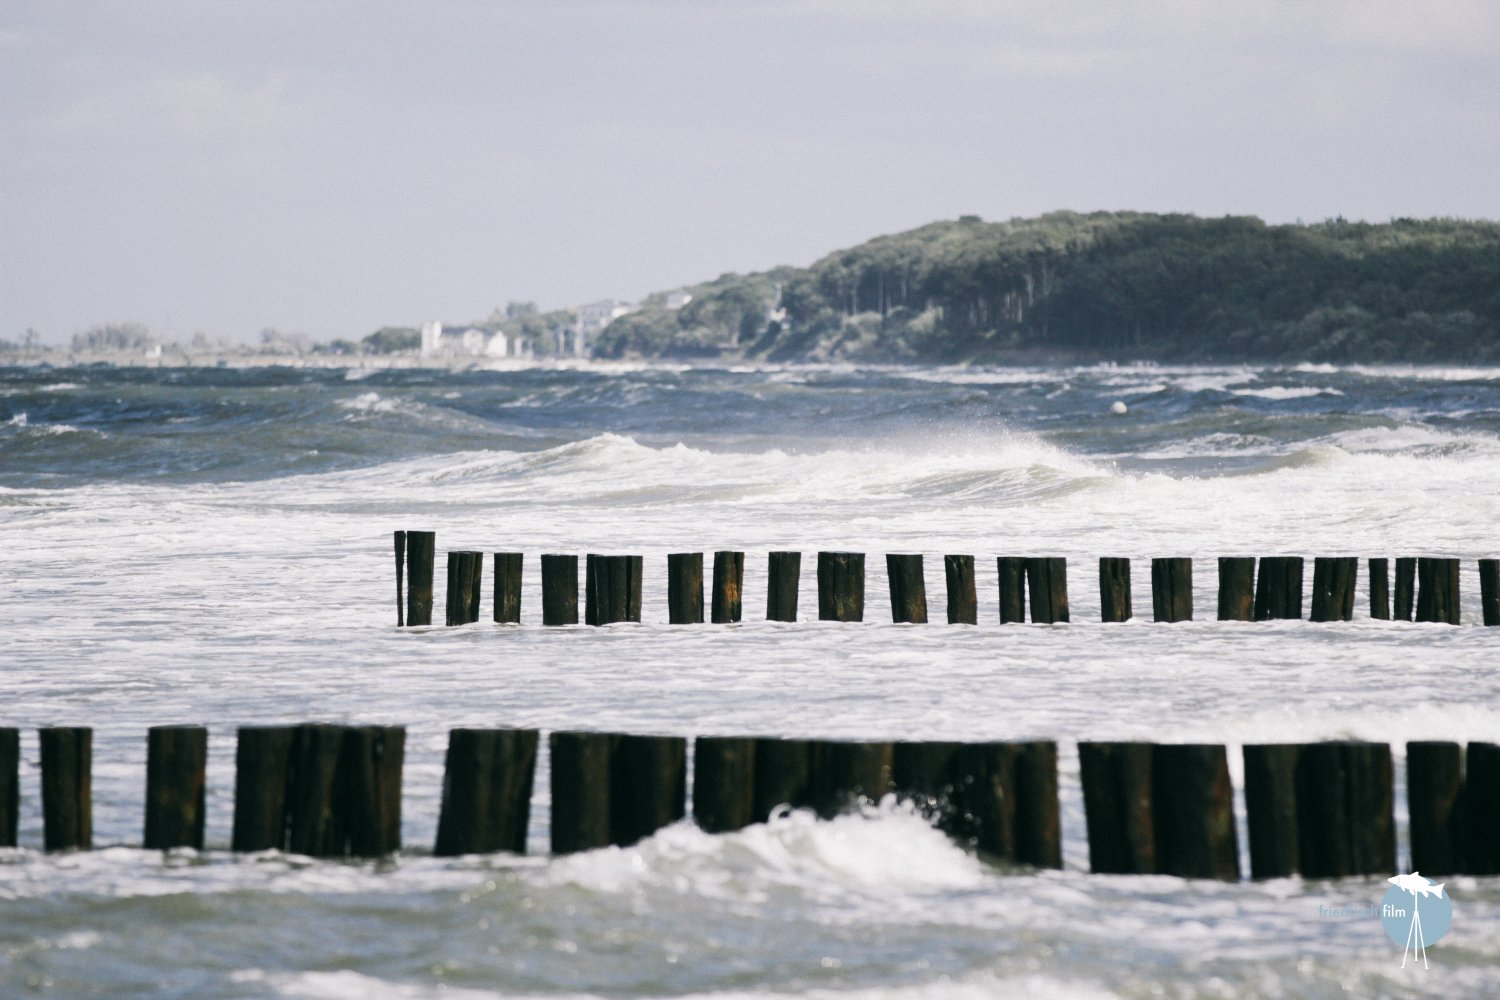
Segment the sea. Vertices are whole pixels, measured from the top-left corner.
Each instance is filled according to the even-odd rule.
[[[584,365],[499,370],[19,367],[0,369],[0,720],[22,731],[20,848],[0,850],[0,997],[593,998],[940,1000],[979,998],[1478,997],[1500,995],[1500,878],[1448,877],[1453,923],[1422,965],[1403,959],[1372,913],[1388,887],[1383,878],[1218,882],[1089,874],[1076,741],[1118,739],[1225,743],[1237,790],[1243,743],[1355,738],[1390,743],[1395,757],[1398,863],[1408,870],[1405,743],[1416,740],[1500,741],[1500,630],[1481,627],[1477,559],[1500,555],[1500,370],[1455,368],[1094,366],[1005,368]],[[735,834],[707,835],[686,820],[633,846],[549,858],[545,739],[526,854],[433,858],[447,732],[462,725],[666,734],[886,739],[1059,741],[1064,869],[1043,872],[979,859],[899,801],[873,802],[831,820],[792,810]],[[406,725],[402,852],[377,862],[229,852],[236,726],[309,721]],[[1353,622],[1216,622],[1214,559],[1228,555],[1448,556],[1461,558],[1461,626],[1372,620],[1362,560]],[[522,624],[397,629],[393,530],[435,530],[440,580],[446,550],[524,551]],[[141,850],[146,728],[171,722],[210,727],[206,850]],[[548,629],[540,625],[540,553],[636,553],[644,557],[643,622]],[[94,850],[43,853],[36,727],[93,726]],[[744,622],[672,627],[665,606],[668,552],[744,550]],[[996,555],[1066,556],[1072,621],[1053,625],[998,623]],[[864,623],[818,623],[812,553],[835,549],[869,553]],[[933,624],[891,624],[883,553],[923,553]],[[1195,621],[1151,622],[1149,558],[1194,558]],[[765,622],[767,551],[802,550],[801,622]],[[1135,620],[1101,624],[1095,565],[1101,555],[1133,558]],[[976,556],[980,624],[945,624],[942,555]],[[1236,792],[1241,866],[1248,872],[1243,796]]]

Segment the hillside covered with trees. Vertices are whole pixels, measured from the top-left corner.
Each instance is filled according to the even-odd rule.
[[[638,311],[613,321],[596,339],[596,357],[748,358],[781,361],[996,362],[1034,360],[1272,360],[1346,362],[1500,362],[1500,223],[1405,219],[1379,224],[1333,220],[1315,224],[1269,225],[1253,217],[1058,212],[1035,218],[990,223],[971,216],[931,224],[830,254],[808,267],[724,277],[687,289],[694,298],[684,307],[670,310],[666,294],[651,295]]]

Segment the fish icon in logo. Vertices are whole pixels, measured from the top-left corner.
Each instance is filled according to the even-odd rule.
[[[1434,943],[1446,933],[1451,923],[1452,911],[1451,898],[1445,894],[1445,883],[1435,883],[1415,872],[1407,874],[1399,874],[1387,880],[1392,887],[1387,893],[1382,903],[1381,918],[1387,934],[1394,942],[1403,944],[1402,968],[1410,957],[1413,963],[1420,954],[1424,968],[1428,968],[1426,949],[1428,943]],[[1423,897],[1429,898],[1428,911],[1430,926],[1425,932],[1422,922],[1421,902]],[[1404,904],[1406,895],[1410,896],[1410,913]],[[1404,941],[1400,936],[1401,930],[1405,931]]]

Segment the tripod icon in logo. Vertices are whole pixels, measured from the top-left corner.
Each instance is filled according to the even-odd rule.
[[[1423,932],[1420,911],[1420,898],[1427,895],[1443,902],[1445,883],[1435,883],[1415,872],[1389,878],[1388,882],[1402,892],[1409,893],[1412,901],[1411,911],[1402,960],[1402,969],[1406,964],[1409,956],[1414,963],[1419,954],[1424,968],[1428,968],[1426,949],[1427,942]],[[1382,918],[1387,921],[1405,915],[1388,901],[1382,906]],[[1446,923],[1438,934],[1439,938],[1446,929]]]

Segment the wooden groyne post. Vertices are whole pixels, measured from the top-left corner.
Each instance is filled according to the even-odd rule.
[[[960,624],[977,625],[977,598],[974,557],[970,555],[950,554],[944,556],[947,603],[947,616],[949,624]]]
[[[446,624],[452,626],[477,622],[479,617],[480,593],[482,575],[483,553],[475,551],[449,551],[447,563],[447,591]]]
[[[1314,561],[1314,573],[1310,620],[1317,622],[1352,621],[1358,559],[1354,557],[1316,557]]]
[[[1302,557],[1262,557],[1259,562],[1256,586],[1255,612],[1254,616],[1257,621],[1280,619],[1301,619],[1304,561]]]
[[[91,784],[92,729],[83,727],[47,727],[39,730],[45,849],[49,851],[88,849],[92,844]]]
[[[146,802],[143,847],[149,850],[185,847],[202,850],[204,834],[208,730],[201,726],[156,726],[148,731]]]
[[[997,557],[999,619],[1002,624],[1026,622],[1026,599],[1025,587],[1026,579],[1026,560],[1022,557]]]
[[[1031,619],[1033,623],[1063,623],[1069,621],[1069,612],[1065,557],[1029,557],[1024,561],[1031,607]]]
[[[1239,875],[1232,792],[1223,745],[1079,742],[1091,871],[1127,874],[1161,874],[1235,881]]]
[[[1463,747],[1458,742],[1440,741],[1422,741],[1407,743],[1407,785],[1410,827],[1411,862],[1413,870],[1431,875],[1450,875],[1468,872],[1467,832],[1464,817]]]
[[[1394,620],[1411,621],[1413,617],[1415,588],[1416,568],[1417,561],[1415,557],[1397,557],[1396,562],[1396,573],[1394,595]]]
[[[1386,557],[1368,559],[1370,610],[1371,619],[1391,620],[1391,609],[1389,583],[1389,561]]]
[[[15,728],[0,728],[0,848],[16,847],[19,821],[19,771],[20,755],[19,730]]]
[[[579,584],[577,555],[569,554],[543,554],[540,559],[542,580],[543,626],[577,625],[578,621],[578,600]]]
[[[1416,607],[1416,620],[1420,622],[1432,622],[1460,625],[1459,586],[1460,561],[1455,558],[1436,558],[1422,557],[1417,559],[1418,593]]]
[[[285,850],[287,833],[287,789],[292,749],[296,734],[295,726],[251,726],[239,728],[237,735],[233,830],[231,844],[235,852],[252,852],[272,849]]]
[[[703,622],[703,554],[699,552],[668,554],[668,604],[670,624],[698,624]]]
[[[865,557],[864,553],[820,551],[818,557],[819,620],[846,622],[863,621],[865,572]]]
[[[1395,841],[1392,762],[1389,745],[1354,741],[1333,741],[1307,744],[1248,745],[1244,746],[1246,800],[1252,873],[1255,879],[1283,877],[1299,873],[1308,878],[1332,878],[1360,875],[1392,874],[1395,869]]]
[[[758,820],[755,811],[756,764],[754,739],[734,737],[698,737],[694,742],[693,815],[698,826],[709,833],[731,832],[750,825]]]
[[[1470,742],[1467,747],[1466,759],[1463,815],[1467,838],[1467,866],[1474,875],[1500,875],[1500,744],[1485,742]]]
[[[887,554],[886,558],[893,623],[926,623],[928,619],[922,554]]]
[[[405,531],[397,530],[394,537],[397,578],[397,596],[398,626],[431,625],[433,600],[435,545],[435,531]]]
[[[1296,784],[1299,747],[1293,744],[1246,744],[1243,748],[1244,786],[1252,879],[1288,878],[1298,872],[1300,855]]]
[[[1123,622],[1132,618],[1131,568],[1130,559],[1121,557],[1100,557],[1099,562],[1099,584],[1101,603],[1101,622]]]
[[[1481,592],[1482,621],[1485,626],[1500,626],[1500,559],[1480,559],[1478,564]]]
[[[713,623],[735,623],[742,620],[742,598],[744,553],[736,551],[715,551],[713,566],[713,588],[711,606],[711,619]]]
[[[493,619],[496,623],[515,624],[521,622],[521,606],[523,554],[519,552],[495,552],[493,556],[494,567]]]
[[[1218,584],[1217,621],[1251,621],[1255,619],[1255,589],[1254,582],[1256,561],[1254,557],[1219,557],[1218,562]]]
[[[1191,621],[1193,616],[1192,563],[1191,558],[1152,558],[1153,617],[1155,622],[1168,622]]]
[[[632,555],[601,555],[589,554],[586,559],[585,608],[585,620],[588,625],[600,626],[617,622],[639,622],[641,618],[641,596],[643,565],[643,557]]]
[[[539,734],[535,729],[480,729],[458,728],[450,731],[446,756],[441,808],[434,850],[435,856],[453,856],[507,851],[518,854],[525,853]]]
[[[1057,770],[1057,746],[1051,741],[985,743],[915,742],[895,744],[892,773],[898,795],[910,799],[952,837],[986,855],[1007,862],[1054,868],[1062,867]]]
[[[800,579],[800,552],[788,551],[772,551],[768,557],[768,588],[767,621],[793,622],[797,621],[798,591]]]
[[[808,742],[810,753],[809,782],[803,802],[824,817],[829,818],[858,805],[861,801],[876,802],[893,789],[893,743],[869,741],[813,740]]]
[[[1348,741],[1334,741],[1301,745],[1298,757],[1297,792],[1299,867],[1303,877],[1322,878],[1395,873],[1395,833],[1393,815],[1393,778],[1390,748],[1385,744]]]
[[[245,727],[239,731],[233,849],[245,851],[273,848],[316,857],[378,857],[399,850],[405,727],[308,724],[291,727]]]
[[[628,846],[685,816],[686,740],[680,737],[642,736],[581,732],[555,732],[551,734],[552,852],[561,854],[607,846]]]

